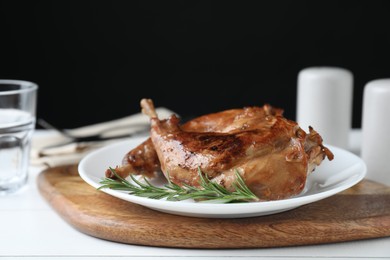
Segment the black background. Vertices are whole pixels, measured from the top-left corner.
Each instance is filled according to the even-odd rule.
[[[286,118],[295,119],[297,74],[301,69],[311,66],[337,66],[349,69],[354,75],[353,127],[360,127],[363,89],[368,80],[390,77],[390,5],[388,1],[145,1],[0,1],[0,78],[30,80],[39,84],[38,116],[62,128],[71,128],[118,118],[141,111],[138,103],[142,97],[152,98],[157,106],[164,106],[187,118],[231,108],[268,103],[285,109]]]

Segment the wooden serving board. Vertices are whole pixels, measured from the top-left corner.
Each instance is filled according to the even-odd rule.
[[[103,239],[130,244],[184,248],[258,248],[318,244],[374,238],[390,236],[390,187],[368,180],[364,180],[350,189],[323,200],[313,203],[282,213],[258,217],[231,219],[216,219],[185,217],[160,212],[113,197],[97,190],[83,181],[79,176],[76,165],[51,168],[43,171],[38,177],[38,186],[42,195],[60,216],[76,229],[86,234]]]

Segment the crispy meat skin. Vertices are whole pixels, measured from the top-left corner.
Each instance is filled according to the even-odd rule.
[[[240,173],[248,187],[262,200],[274,200],[286,198],[299,194],[304,188],[307,176],[326,156],[331,160],[334,156],[327,148],[322,145],[322,138],[311,127],[308,134],[299,127],[296,122],[283,118],[281,110],[275,110],[267,105],[262,108],[245,108],[241,110],[230,110],[226,114],[225,122],[220,116],[214,125],[207,120],[207,124],[199,120],[192,122],[191,125],[200,125],[198,129],[202,129],[207,131],[185,131],[180,127],[178,118],[174,115],[166,120],[159,120],[156,114],[151,100],[143,99],[141,105],[144,113],[151,118],[151,139],[161,165],[161,169],[165,176],[178,185],[188,184],[199,187],[198,167],[212,179],[230,190],[234,190],[235,170]],[[214,129],[225,129],[217,133]]]
[[[182,125],[181,128],[183,131],[198,132],[217,132],[224,133],[263,128],[267,128],[266,116],[280,116],[284,113],[282,109],[274,108],[267,104],[262,107],[248,107],[241,109],[232,109],[200,116]],[[141,174],[150,178],[154,177],[161,172],[161,166],[151,138],[148,139],[127,153],[122,160],[122,165],[115,168],[116,173],[125,179],[130,174]],[[106,177],[114,178],[115,177],[108,168],[106,171]]]
[[[334,155],[323,145],[321,136],[310,127],[308,134],[299,127],[296,123],[283,117],[283,111],[268,105],[261,107],[248,107],[241,109],[233,109],[201,116],[180,126],[178,118],[173,115],[168,119],[162,120],[158,119],[151,100],[142,100],[143,111],[151,117],[151,137],[128,153],[124,158],[121,166],[116,168],[116,172],[125,178],[131,173],[142,174],[151,178],[162,170],[166,177],[168,172],[172,182],[181,185],[185,183],[198,186],[198,166],[214,181],[219,183],[232,190],[236,170],[241,174],[249,188],[263,200],[271,200],[287,198],[300,193],[304,187],[307,177],[327,156],[330,161]],[[107,169],[106,176],[111,177],[111,172]]]

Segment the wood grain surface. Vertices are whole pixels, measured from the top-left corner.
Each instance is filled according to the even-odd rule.
[[[326,199],[285,212],[272,215],[258,217],[231,219],[212,219],[178,216],[160,212],[113,197],[95,189],[86,183],[79,177],[76,164],[46,169],[39,174],[37,182],[40,192],[56,212],[73,227],[86,234],[99,238],[122,243],[166,247],[187,248],[258,248],[318,244],[374,238],[390,236],[390,187],[368,180],[364,180],[350,189]]]

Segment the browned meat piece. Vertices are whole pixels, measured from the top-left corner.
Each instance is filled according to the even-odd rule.
[[[160,163],[156,152],[153,144],[150,138],[148,139],[127,153],[122,160],[122,166],[115,166],[115,172],[124,179],[131,174],[140,174],[149,178],[153,178],[161,171],[160,167]],[[114,174],[112,173],[110,169],[107,169],[105,173],[106,177],[115,178]]]
[[[323,146],[321,137],[312,128],[308,135],[294,122],[286,119],[279,113],[270,113],[270,107],[263,108],[263,119],[260,123],[260,127],[256,127],[256,119],[251,125],[252,113],[247,113],[246,124],[241,124],[241,129],[233,128],[229,133],[205,132],[195,132],[183,131],[179,125],[179,119],[174,115],[166,120],[159,120],[151,100],[144,99],[140,102],[143,110],[151,119],[151,139],[158,156],[164,174],[168,179],[168,173],[171,181],[179,185],[187,184],[199,187],[198,167],[214,181],[224,186],[230,190],[234,189],[232,185],[235,179],[235,170],[240,173],[248,187],[262,200],[273,200],[287,198],[300,193],[304,188],[307,176],[326,156],[331,160],[334,156],[327,148]]]
[[[262,107],[248,107],[241,109],[232,109],[210,114],[204,115],[194,119],[182,125],[181,128],[183,131],[198,132],[214,132],[227,133],[246,130],[257,129],[264,127],[267,127],[267,116],[282,116],[283,110],[271,107],[270,105],[265,105]],[[141,144],[127,153],[122,160],[122,165],[115,168],[116,173],[125,179],[130,174],[141,174],[150,178],[157,175],[161,172],[161,166],[152,142],[150,138]],[[107,168],[106,173],[106,177],[114,178],[114,177],[111,171]]]

